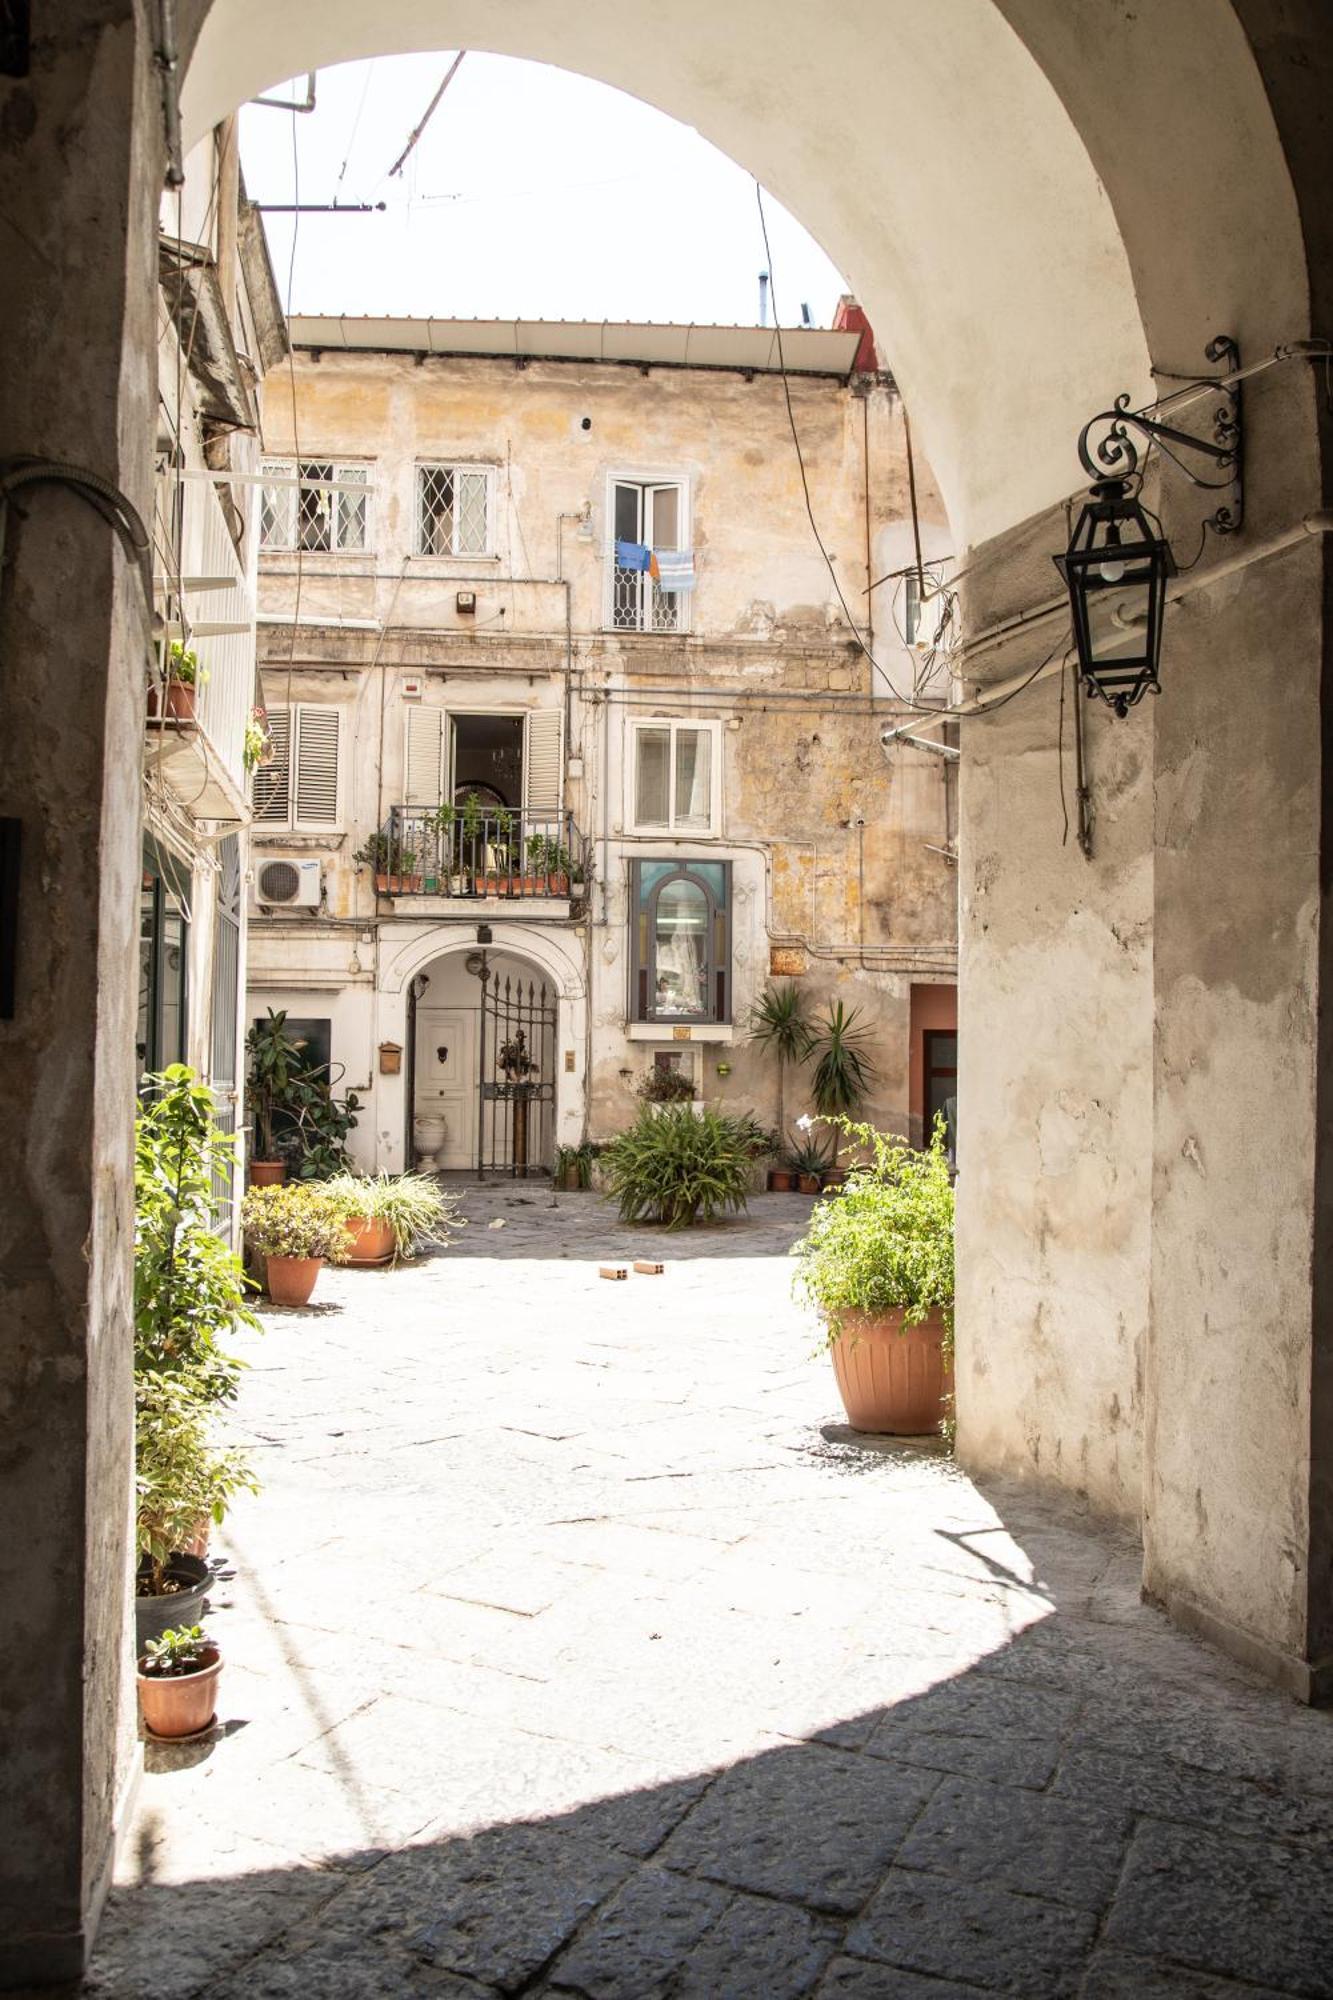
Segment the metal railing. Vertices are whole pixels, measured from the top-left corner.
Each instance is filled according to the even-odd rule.
[[[196,687],[196,719],[209,738],[229,779],[242,792],[247,784],[243,756],[245,732],[255,699],[255,606],[251,582],[232,537],[214,478],[206,472],[190,469],[167,477],[158,507],[159,521],[174,516],[174,533],[166,536],[167,569],[159,585],[170,608],[169,625],[197,655],[201,672]]]
[[[391,895],[513,899],[532,898],[579,899],[586,894],[591,858],[590,842],[575,825],[571,814],[521,812],[495,808],[480,813],[462,806],[436,808],[394,806],[387,827],[370,845],[378,890]]]

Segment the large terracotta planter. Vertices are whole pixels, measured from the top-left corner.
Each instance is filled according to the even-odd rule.
[[[320,1258],[296,1258],[269,1254],[266,1259],[267,1285],[270,1298],[276,1304],[299,1307],[308,1303],[324,1260]]]
[[[249,1164],[249,1180],[251,1186],[264,1186],[280,1184],[285,1181],[287,1170],[287,1162],[280,1160],[251,1160]]]
[[[205,1663],[196,1673],[168,1677],[143,1673],[144,1661],[140,1660],[137,1681],[141,1712],[146,1729],[156,1736],[170,1739],[191,1736],[207,1728],[215,1720],[217,1683],[222,1663],[216,1647],[206,1647],[201,1655]]]
[[[171,679],[166,682],[163,692],[162,712],[166,717],[179,722],[194,723],[197,715],[196,688],[194,684]],[[156,718],[159,711],[159,699],[157,687],[149,687],[148,708],[150,717]]]
[[[358,1216],[351,1216],[346,1219],[347,1247],[344,1260],[348,1265],[377,1265],[389,1261],[395,1253],[396,1241],[392,1225],[386,1221]]]
[[[843,1313],[840,1332],[830,1349],[835,1375],[850,1426],[858,1431],[915,1437],[937,1432],[944,1413],[943,1398],[953,1392],[952,1364],[943,1357],[944,1323],[937,1313],[917,1325],[903,1328],[901,1309],[874,1315]]]

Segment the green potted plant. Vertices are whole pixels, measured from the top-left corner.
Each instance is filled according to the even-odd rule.
[[[810,1049],[810,1032],[805,997],[800,988],[789,981],[784,986],[768,986],[750,1009],[750,1040],[775,1055],[777,1064],[777,1132],[785,1132],[785,1082],[787,1065],[804,1061]],[[778,1161],[770,1172],[769,1186],[777,1192],[790,1188],[791,1176],[785,1162]]]
[[[518,885],[525,894],[568,895],[572,866],[568,851],[555,839],[540,833],[528,835],[524,845],[526,866]]]
[[[286,1179],[291,1164],[302,1179],[326,1179],[349,1168],[346,1138],[356,1124],[361,1102],[354,1092],[335,1098],[329,1067],[311,1060],[305,1044],[288,1033],[286,1011],[269,1009],[266,1020],[256,1023],[247,1034],[248,1068],[246,1098],[259,1158],[251,1160],[249,1178],[252,1186],[271,1185]]]
[[[246,1107],[251,1122],[254,1142],[249,1168],[250,1185],[271,1185],[286,1178],[287,1162],[277,1145],[276,1117],[287,1105],[295,1076],[306,1066],[303,1046],[286,1033],[286,1011],[268,1008],[267,1019],[251,1028],[247,1035],[248,1072],[246,1086]]]
[[[784,1164],[801,1193],[811,1195],[818,1194],[833,1163],[833,1155],[830,1149],[807,1136],[791,1143],[785,1155]]]
[[[168,646],[162,695],[162,713],[166,717],[179,722],[193,723],[196,719],[196,688],[207,681],[207,674],[202,668],[197,654],[178,640]],[[150,691],[150,714],[157,714],[157,692],[155,688]]]
[[[390,895],[419,892],[423,883],[420,860],[414,845],[405,837],[378,830],[353,855],[354,862],[369,867],[374,871],[377,893]]]
[[[137,1664],[137,1683],[141,1715],[148,1735],[169,1740],[179,1740],[197,1735],[211,1727],[216,1718],[217,1685],[222,1666],[219,1648],[196,1624],[168,1629],[145,1644]]]
[[[645,1104],[656,1107],[689,1103],[695,1101],[695,1087],[692,1077],[681,1069],[654,1065],[642,1079],[637,1087],[636,1094]]]
[[[841,1119],[834,1121],[869,1156],[849,1169],[840,1198],[815,1206],[806,1234],[794,1248],[798,1260],[797,1289],[819,1312],[849,1424],[861,1431],[917,1436],[942,1428],[952,1390],[952,1337],[954,1294],[953,1188],[940,1124],[927,1151],[919,1152],[868,1126]]]
[[[660,1223],[673,1230],[742,1210],[746,1206],[752,1163],[748,1139],[735,1121],[707,1108],[697,1114],[684,1103],[657,1105],[645,1103],[635,1124],[605,1147],[602,1158],[608,1192],[616,1199],[623,1221]]]
[[[870,1031],[859,1025],[860,1009],[846,1009],[842,1001],[830,1003],[823,1014],[810,1024],[808,1053],[813,1059],[810,1089],[815,1109],[821,1117],[832,1121],[854,1114],[866,1097],[877,1074],[877,1066],[869,1053]]]
[[[427,893],[437,893],[442,881],[447,885],[453,867],[456,809],[446,801],[423,815],[420,824],[423,847],[419,859],[423,869],[424,886]]]
[[[323,1263],[337,1255],[346,1242],[344,1210],[336,1197],[330,1197],[326,1185],[299,1182],[249,1189],[242,1204],[242,1225],[251,1248],[265,1259],[269,1297],[277,1304],[300,1307],[307,1304]]]
[[[238,1325],[258,1326],[246,1303],[247,1283],[240,1263],[216,1228],[217,1190],[228,1186],[234,1163],[234,1141],[217,1129],[212,1094],[184,1064],[145,1079],[146,1095],[135,1123],[134,1348],[139,1559],[135,1611],[145,1632],[169,1620],[183,1592],[196,1591],[208,1574],[202,1562],[210,1525],[221,1522],[231,1493],[249,1480],[242,1456],[220,1451],[212,1440],[212,1413],[235,1396],[242,1365],[221,1344]]]
[[[272,762],[272,748],[268,729],[266,711],[261,707],[254,707],[245,725],[242,754],[243,767],[247,775],[252,774],[260,765]]]
[[[346,1239],[334,1258],[340,1265],[378,1265],[410,1256],[422,1242],[443,1242],[455,1217],[454,1206],[432,1175],[416,1173],[368,1175],[341,1174],[324,1183],[324,1192],[340,1205]]]

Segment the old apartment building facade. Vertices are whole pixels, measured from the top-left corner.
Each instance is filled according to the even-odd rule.
[[[365,1106],[352,1142],[363,1167],[547,1168],[557,1146],[604,1139],[630,1122],[648,1069],[683,1069],[698,1100],[775,1121],[776,1067],[748,1038],[749,1009],[770,979],[798,979],[813,1013],[840,999],[871,1033],[878,1075],[868,1115],[915,1137],[952,1082],[956,924],[953,765],[927,750],[882,742],[932,658],[913,565],[912,481],[924,562],[949,549],[928,470],[910,455],[902,404],[866,333],[734,328],[294,320],[295,394],[269,412],[260,562],[260,645],[275,755],[255,776],[249,1016],[280,1007]],[[805,1107],[793,1080],[788,1119]]]

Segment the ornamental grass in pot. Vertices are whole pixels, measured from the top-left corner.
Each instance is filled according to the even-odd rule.
[[[345,1211],[337,1197],[329,1195],[327,1183],[292,1182],[277,1186],[249,1188],[244,1198],[241,1213],[242,1225],[251,1248],[265,1259],[269,1297],[277,1304],[295,1306],[307,1305],[323,1263],[337,1256],[346,1243]]]
[[[210,1727],[216,1718],[217,1685],[222,1664],[219,1648],[197,1625],[170,1628],[146,1643],[137,1664],[137,1685],[143,1725],[151,1736],[172,1740],[191,1737]]]
[[[421,1244],[446,1241],[449,1228],[456,1223],[456,1208],[432,1175],[419,1173],[368,1175],[340,1174],[322,1185],[326,1196],[340,1205],[345,1238],[335,1257],[336,1263],[352,1265],[375,1265],[410,1257]]]
[[[616,1201],[623,1221],[660,1223],[674,1230],[744,1210],[752,1172],[751,1134],[740,1121],[689,1103],[662,1104],[645,1102],[635,1124],[605,1147],[603,1162],[607,1191]]]
[[[806,1234],[793,1249],[799,1265],[795,1287],[819,1312],[848,1421],[855,1430],[917,1436],[943,1429],[951,1396],[954,1287],[953,1192],[941,1125],[927,1150],[921,1153],[866,1125],[831,1119],[867,1156],[850,1167],[839,1198],[816,1205]]]

